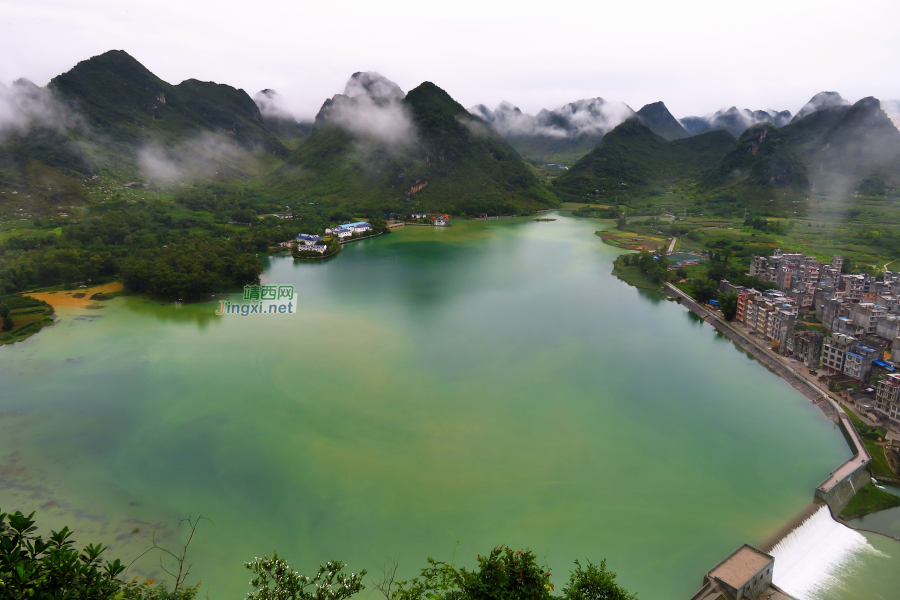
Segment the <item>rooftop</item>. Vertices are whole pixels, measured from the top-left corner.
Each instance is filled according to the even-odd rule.
[[[737,589],[741,587],[755,575],[769,564],[775,560],[771,557],[745,544],[729,557],[722,562],[708,575],[712,578],[716,578]]]

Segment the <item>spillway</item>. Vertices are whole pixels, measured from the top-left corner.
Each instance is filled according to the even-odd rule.
[[[771,553],[775,558],[774,583],[799,600],[814,600],[820,597],[821,592],[838,584],[841,572],[852,566],[857,557],[866,552],[877,552],[860,533],[834,520],[827,506],[823,506],[774,546]]]

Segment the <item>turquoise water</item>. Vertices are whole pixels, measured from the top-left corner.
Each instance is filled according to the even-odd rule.
[[[135,556],[148,546],[150,535],[174,545],[179,517],[206,516],[190,549],[195,576],[214,599],[244,597],[249,578],[241,562],[275,551],[304,573],[335,557],[375,573],[387,558],[398,558],[402,576],[414,575],[429,556],[468,565],[498,543],[531,548],[552,568],[559,589],[575,558],[605,559],[623,584],[646,600],[686,598],[699,588],[703,574],[743,542],[760,543],[809,502],[815,486],[850,453],[841,435],[807,400],[679,306],[623,284],[608,273],[617,250],[604,245],[594,233],[599,222],[556,215],[553,223],[521,218],[456,223],[450,228],[401,228],[390,235],[348,245],[337,259],[297,263],[288,258],[267,259],[264,283],[295,285],[299,295],[296,315],[216,316],[217,302],[172,306],[136,297],[115,299],[104,310],[60,310],[60,323],[22,344],[0,348],[0,508],[38,510],[48,525],[72,524],[85,540],[109,543],[112,555]],[[146,557],[134,566],[139,575],[162,575]]]

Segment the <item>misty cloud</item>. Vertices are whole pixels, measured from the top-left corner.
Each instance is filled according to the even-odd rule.
[[[147,181],[159,184],[173,184],[222,176],[230,176],[246,174],[248,170],[253,170],[258,164],[253,153],[241,147],[226,135],[210,132],[205,132],[195,137],[170,147],[154,144],[146,146],[138,150],[137,156],[139,168]]]
[[[347,84],[343,94],[338,94],[325,102],[316,117],[316,125],[332,124],[342,128],[357,136],[384,143],[390,146],[407,146],[413,144],[416,138],[413,120],[402,100],[405,96],[404,92],[393,82],[376,72],[354,73]]]
[[[289,120],[296,121],[296,118],[288,108],[284,98],[276,91],[272,89],[264,89],[257,93],[253,98],[259,109],[262,116],[266,118]]]
[[[718,111],[712,115],[701,117],[686,117],[680,120],[681,123],[690,134],[695,135],[713,130],[722,129],[730,132],[733,136],[738,137],[748,128],[758,123],[769,122],[778,128],[791,122],[791,111],[761,110],[738,109],[734,106]]]
[[[896,128],[900,129],[900,100],[889,100],[887,101],[880,101],[881,107],[894,124]]]
[[[17,79],[9,88],[0,82],[0,139],[13,135],[25,134],[32,127],[43,127],[60,130],[76,126],[80,123],[80,119],[54,96],[53,92],[46,88],[39,87],[27,79]]]
[[[836,106],[846,106],[852,104],[843,98],[839,93],[830,91],[825,91],[816,94],[801,109],[793,119],[795,121],[799,120],[811,113],[824,108],[828,108]]]
[[[469,109],[472,114],[486,120],[505,137],[540,136],[554,138],[575,138],[587,135],[603,135],[635,113],[628,105],[618,102],[608,102],[601,98],[591,98],[574,102],[552,111],[544,109],[534,116],[526,114],[509,102],[501,102],[493,112],[484,105],[477,105]]]

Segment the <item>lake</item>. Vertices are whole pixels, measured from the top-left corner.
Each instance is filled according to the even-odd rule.
[[[703,574],[742,543],[760,543],[809,503],[816,485],[850,453],[838,429],[800,394],[675,303],[630,287],[609,274],[618,251],[593,235],[603,222],[558,214],[552,223],[523,218],[454,222],[450,228],[404,227],[386,236],[347,245],[334,260],[296,263],[288,257],[266,259],[263,283],[296,286],[296,315],[215,316],[218,301],[178,306],[136,297],[115,298],[102,310],[59,309],[59,322],[26,342],[0,348],[0,508],[38,511],[45,526],[72,525],[82,540],[109,544],[111,556],[135,557],[155,539],[171,546],[184,537],[178,518],[204,516],[189,552],[193,575],[213,599],[243,598],[250,578],[242,562],[275,551],[304,574],[332,558],[377,575],[385,560],[398,559],[402,577],[415,575],[428,556],[469,566],[497,544],[532,548],[551,569],[559,591],[575,559],[607,560],[621,583],[645,600],[686,599],[699,588]],[[880,538],[878,559],[897,566],[896,543]],[[154,559],[145,556],[131,570],[141,576],[161,576]],[[855,597],[834,588],[828,598]]]

